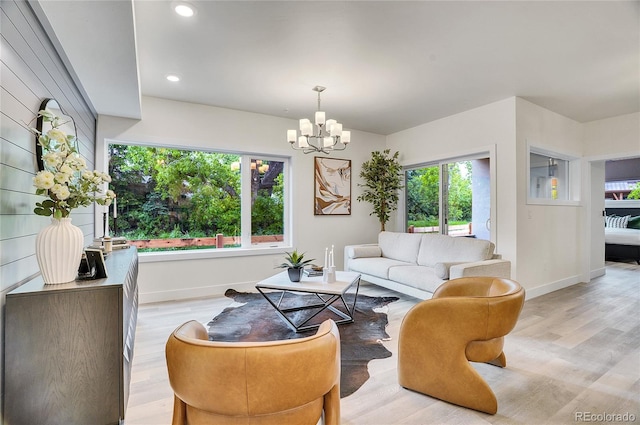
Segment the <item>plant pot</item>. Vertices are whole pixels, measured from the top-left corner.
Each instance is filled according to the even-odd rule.
[[[36,241],[36,256],[41,273],[45,284],[59,284],[74,281],[77,275],[82,253],[84,242],[84,237],[81,229],[71,223],[71,218],[66,218],[57,219],[52,218],[50,225],[44,228],[38,233]]]
[[[288,268],[288,272],[289,278],[292,282],[299,282],[301,279],[303,272],[303,268]]]

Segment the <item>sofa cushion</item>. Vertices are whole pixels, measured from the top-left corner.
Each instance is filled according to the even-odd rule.
[[[372,257],[368,258],[357,258],[349,260],[349,270],[374,276],[385,279],[389,279],[389,269],[394,266],[403,266],[412,265],[408,263],[383,257]]]
[[[430,292],[434,292],[444,281],[436,276],[433,268],[421,266],[397,266],[389,268],[389,279],[399,283],[403,284],[422,290]]]
[[[382,256],[390,259],[408,262],[416,264],[418,252],[420,246],[421,238],[420,234],[389,232],[381,232],[378,237],[378,244],[382,252]]]
[[[487,240],[462,237],[455,237],[437,234],[422,234],[421,242],[417,260],[418,265],[433,267],[438,263],[457,262],[473,262],[491,259],[495,248],[494,244]]]

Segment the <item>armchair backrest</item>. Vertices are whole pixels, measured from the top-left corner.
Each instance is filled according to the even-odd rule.
[[[207,332],[200,323],[193,321],[183,324],[170,335],[166,345],[166,357],[170,384],[177,398],[184,402],[187,410],[193,408],[216,417],[220,416],[249,417],[264,415],[275,415],[295,409],[304,406],[322,406],[322,398],[336,388],[339,395],[340,369],[340,345],[338,329],[334,322],[328,320],[321,325],[316,334],[305,338],[264,342],[223,342],[209,341]]]
[[[490,277],[471,277],[450,280],[444,283],[435,291],[432,299],[439,299],[455,297],[465,297],[471,303],[486,306],[486,339],[496,338],[508,334],[515,326],[524,303],[525,291],[519,283],[509,279]]]

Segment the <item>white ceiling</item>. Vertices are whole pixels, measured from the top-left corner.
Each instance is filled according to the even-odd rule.
[[[198,11],[193,18],[182,18],[173,12],[170,1],[152,0],[116,1],[39,1],[97,113],[139,118],[140,94],[298,119],[311,116],[316,107],[316,93],[311,90],[316,85],[327,86],[321,100],[328,117],[343,122],[345,127],[385,135],[516,95],[575,120],[585,122],[639,111],[640,85],[640,1],[281,1],[190,1]],[[164,76],[174,72],[183,78],[179,83],[169,83]]]

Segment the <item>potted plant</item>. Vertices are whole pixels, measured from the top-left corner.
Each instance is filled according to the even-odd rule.
[[[398,159],[398,152],[391,156],[389,156],[391,150],[387,149],[382,152],[374,151],[370,160],[363,163],[360,177],[364,180],[364,184],[357,185],[364,188],[364,192],[356,198],[359,201],[365,201],[372,204],[373,210],[370,214],[378,217],[381,227],[381,231],[385,231],[385,224],[389,220],[391,211],[397,209],[397,203],[399,199],[399,190],[403,187],[401,183],[402,173],[402,169]]]
[[[111,190],[105,190],[107,184],[111,182],[111,176],[98,170],[90,171],[84,159],[77,151],[74,135],[68,135],[59,128],[65,123],[49,109],[38,111],[38,116],[45,122],[51,122],[51,129],[44,133],[36,129],[30,129],[36,135],[43,152],[42,159],[44,169],[38,172],[33,178],[36,194],[47,198],[35,203],[34,213],[41,216],[51,217],[51,224],[41,229],[36,238],[36,257],[45,284],[55,284],[73,281],[77,274],[84,243],[84,237],[81,229],[71,223],[71,211],[77,208],[90,206],[95,202],[104,206],[109,206],[117,195]]]
[[[287,268],[289,277],[292,282],[299,282],[301,278],[303,272],[304,266],[314,261],[314,259],[304,260],[305,253],[299,254],[295,249],[291,253],[287,252],[285,258],[285,262],[280,265],[279,268]]]

